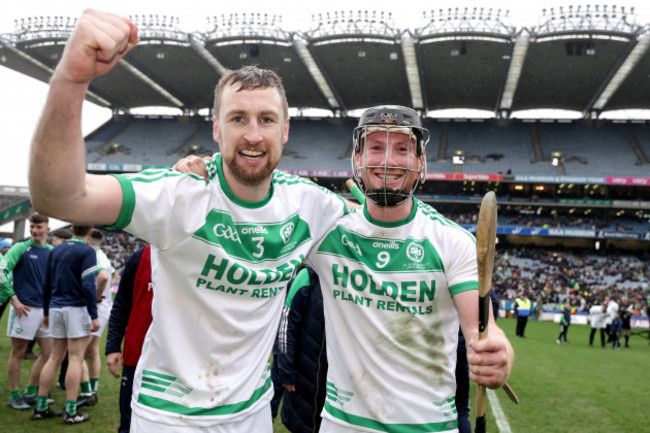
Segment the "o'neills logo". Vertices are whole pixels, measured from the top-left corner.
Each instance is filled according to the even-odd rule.
[[[280,235],[282,238],[284,243],[286,244],[289,240],[291,237],[294,230],[294,223],[290,222],[286,224],[280,229]]]
[[[268,232],[266,228],[260,225],[259,225],[255,227],[246,227],[240,228],[241,233],[244,234],[268,234]]]
[[[399,249],[399,245],[396,241],[392,240],[389,242],[380,242],[378,241],[373,243],[373,247],[375,248],[388,249]]]
[[[407,247],[407,256],[410,260],[418,263],[422,261],[424,257],[424,248],[420,245],[412,241]]]

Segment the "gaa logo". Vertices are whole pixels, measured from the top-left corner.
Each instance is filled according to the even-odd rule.
[[[411,261],[419,263],[423,260],[424,256],[424,248],[420,245],[412,241],[407,247],[407,256]]]
[[[349,239],[346,235],[342,235],[341,239],[341,243],[345,246],[349,247],[355,251],[359,256],[363,256],[359,245],[350,240]]]
[[[282,238],[285,244],[288,242],[291,237],[294,230],[294,224],[292,222],[285,224],[280,230],[280,235]]]
[[[241,241],[238,232],[233,227],[229,226],[226,227],[224,224],[219,223],[213,227],[213,231],[216,236],[231,240],[235,242],[241,243]]]

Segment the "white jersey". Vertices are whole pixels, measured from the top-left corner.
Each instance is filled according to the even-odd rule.
[[[133,386],[133,410],[138,416],[161,423],[205,428],[216,424],[238,422],[268,405],[273,393],[268,362],[284,303],[286,286],[311,248],[344,213],[345,205],[340,197],[302,178],[275,170],[269,195],[261,202],[246,202],[236,197],[225,182],[221,169],[221,155],[216,155],[214,162],[209,164],[210,180],[170,170],[148,170],[138,174],[116,176],[122,185],[124,202],[116,227],[121,228],[151,243],[151,264],[154,295],[152,307],[153,321],[145,339]]]
[[[589,322],[592,328],[599,329],[607,328],[606,327],[608,323],[609,316],[607,312],[602,310],[602,305],[595,305],[590,308],[589,313]]]
[[[419,431],[424,432],[457,431],[457,412],[455,406],[455,368],[459,321],[452,299],[455,294],[468,290],[478,290],[478,282],[475,239],[472,234],[442,216],[431,207],[414,199],[414,210],[407,219],[393,223],[383,223],[370,217],[365,207],[357,208],[341,219],[307,257],[319,275],[325,308],[328,364],[327,396],[322,417],[347,429],[374,432]]]
[[[619,304],[612,300],[607,304],[607,319],[606,324],[609,325],[613,322],[616,317],[616,314],[619,309]]]
[[[102,293],[102,303],[105,302],[108,304],[112,305],[112,278],[115,271],[109,259],[106,255],[100,248],[96,249],[98,266],[99,270],[104,269],[109,273],[109,279]]]

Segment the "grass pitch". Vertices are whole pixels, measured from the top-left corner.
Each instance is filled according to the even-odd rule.
[[[559,327],[557,323],[529,321],[524,339],[514,338],[515,319],[500,319],[498,323],[510,338],[516,353],[515,367],[509,382],[522,402],[516,407],[501,389],[496,392],[507,423],[513,433],[524,432],[555,433],[560,432],[583,433],[639,433],[647,430],[650,423],[650,347],[648,340],[639,336],[631,336],[629,349],[613,350],[600,348],[598,338],[595,347],[588,346],[589,326],[571,325],[568,335],[570,344],[556,344]],[[119,409],[118,398],[120,381],[112,377],[106,368],[102,370],[99,387],[99,405],[81,409],[91,414],[91,421],[78,427],[63,426],[61,418],[30,422],[31,411],[16,411],[5,405],[9,393],[6,369],[11,343],[5,332],[8,312],[4,313],[0,326],[0,395],[4,401],[0,405],[1,430],[13,433],[32,432],[63,432],[72,429],[96,432],[116,432],[119,421]],[[54,387],[52,391],[53,407],[60,409],[65,399],[64,391]],[[492,411],[488,403],[487,431],[491,433],[500,432]],[[33,361],[24,360],[21,387],[25,386]],[[278,417],[274,423],[276,433],[287,433]],[[475,386],[472,387],[472,401],[473,407]]]

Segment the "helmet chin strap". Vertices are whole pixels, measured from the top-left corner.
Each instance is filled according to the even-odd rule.
[[[367,189],[365,192],[366,197],[380,207],[391,207],[399,205],[411,197],[411,191],[395,190],[384,187],[383,188],[373,189]]]

